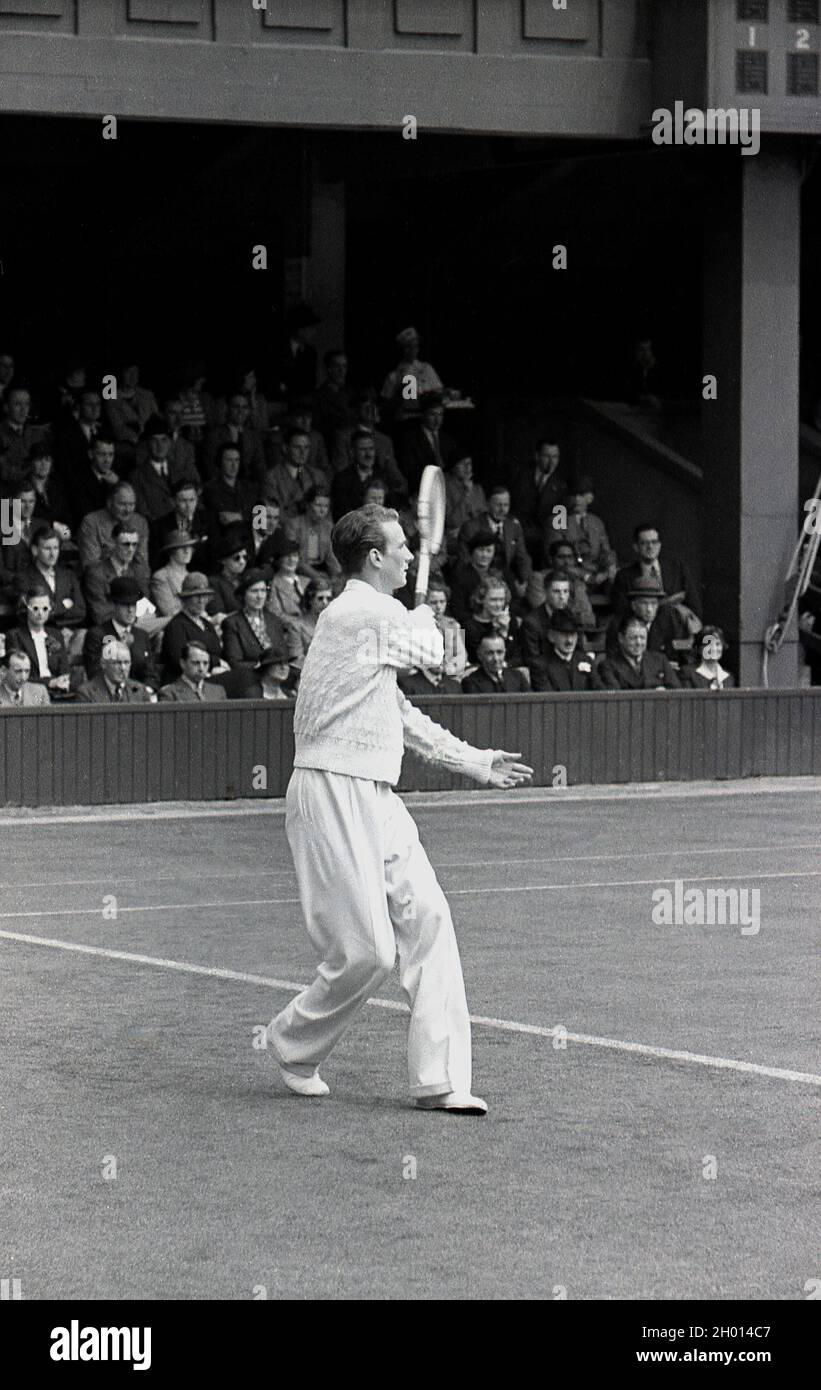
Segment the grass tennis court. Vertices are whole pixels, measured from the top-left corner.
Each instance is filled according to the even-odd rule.
[[[404,1019],[392,981],[322,1068],[332,1097],[313,1103],[288,1094],[254,1034],[313,973],[279,807],[145,809],[5,816],[0,961],[0,1029],[5,1081],[0,1098],[0,1277],[21,1280],[22,1298],[421,1298],[806,1298],[805,1283],[821,1275],[817,1257],[818,949],[821,783],[803,782],[582,793],[442,794],[407,798],[454,910],[474,1027],[474,1088],[491,1106],[486,1120],[414,1112],[405,1094]],[[737,926],[657,926],[652,919],[652,892],[677,880],[686,887],[734,886],[760,889],[760,932],[744,936]]]

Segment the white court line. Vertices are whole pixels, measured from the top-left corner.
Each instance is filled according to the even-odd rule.
[[[471,1015],[472,1024],[499,1031],[517,1033],[553,1039],[560,1035],[563,1040],[581,1045],[757,1075],[774,1079],[821,1086],[821,1075],[738,1060],[565,1031],[561,1024],[551,1028],[489,1017]],[[304,984],[265,977],[220,967],[209,967],[139,954],[0,930],[0,938],[25,944],[42,946],[71,952],[155,967],[171,971],[263,986],[270,989],[292,992],[304,989]],[[373,998],[366,1002],[372,1006],[407,1014],[407,1006],[397,1001]]]
[[[821,843],[795,845],[773,844],[766,846],[689,849],[664,849],[606,854],[555,855],[475,861],[432,861],[436,870],[463,868],[495,868],[517,865],[627,860],[642,858],[696,857],[722,855],[801,852],[821,850]],[[295,878],[293,869],[271,870],[244,869],[205,874],[193,870],[190,874],[159,875],[151,874],[151,883],[201,881],[214,882],[251,878]],[[145,883],[145,875],[138,877],[120,877],[108,876],[102,879],[54,880],[23,882],[0,882],[0,889],[10,890],[139,883]]]
[[[659,877],[643,880],[607,881],[534,885],[486,886],[445,890],[447,897],[517,893],[599,889],[616,887],[655,886],[679,883],[735,883],[749,881],[758,882],[773,879],[797,879],[807,877],[821,877],[821,870],[813,871],[789,871],[735,875]],[[250,906],[292,905],[300,902],[299,897],[285,897],[254,900],[230,900],[194,903],[188,902],[118,906],[116,915],[165,911],[193,911],[204,909]],[[103,915],[109,909],[79,905],[71,908],[41,910],[28,910],[0,913],[0,920],[88,915]]]

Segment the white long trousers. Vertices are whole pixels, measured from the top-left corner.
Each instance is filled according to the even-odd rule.
[[[289,1067],[314,1069],[326,1058],[362,1005],[391,973],[398,949],[401,987],[410,1005],[408,1056],[410,1091],[415,1096],[471,1091],[471,1035],[461,965],[449,907],[407,808],[389,785],[325,771],[296,768],[286,795],[286,831],[295,865],[307,930],[321,963],[316,978],[268,1026],[269,1043],[278,1059]]]

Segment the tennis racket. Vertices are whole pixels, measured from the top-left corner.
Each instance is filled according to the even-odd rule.
[[[437,554],[441,547],[444,533],[446,502],[446,492],[443,472],[438,466],[428,465],[424,469],[421,479],[417,503],[417,520],[420,542],[415,592],[415,607],[425,602],[429,582],[431,557]]]

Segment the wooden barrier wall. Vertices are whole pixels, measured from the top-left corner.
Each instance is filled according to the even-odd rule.
[[[520,751],[536,770],[536,785],[554,785],[559,767],[565,768],[569,785],[821,774],[821,689],[764,691],[603,693],[511,696],[496,698],[456,696],[418,700],[425,713],[475,745]],[[61,806],[177,800],[211,800],[283,796],[293,759],[293,709],[257,700],[207,705],[87,706],[15,710],[0,708],[0,804],[7,806]],[[439,772],[407,756],[401,786],[403,790],[437,790],[469,785],[466,780]]]

